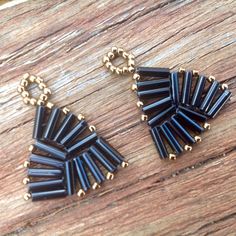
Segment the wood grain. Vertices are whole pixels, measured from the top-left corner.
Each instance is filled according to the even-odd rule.
[[[14,0],[9,6],[4,0],[0,6],[0,50],[0,118],[0,190],[0,235],[184,235],[235,235],[236,229],[236,146],[236,104],[234,96],[215,120],[211,122],[212,130],[203,135],[203,142],[195,147],[192,153],[184,154],[175,162],[165,162],[160,160],[150,137],[146,124],[140,122],[140,112],[135,106],[136,96],[130,92],[131,81],[129,77],[119,78],[105,70],[101,62],[102,56],[114,45],[122,46],[136,56],[137,65],[154,66],[165,66],[174,69],[181,67],[199,70],[207,75],[214,74],[219,81],[228,83],[232,93],[236,93],[236,77],[235,73],[236,55],[236,4],[235,0],[179,1],[175,0],[95,1],[56,0],[52,1],[40,0],[24,1]],[[96,125],[99,133],[109,140],[126,158],[130,163],[130,168],[119,170],[113,182],[106,182],[102,188],[92,192],[82,200],[75,196],[64,199],[40,202],[25,202],[21,197],[26,190],[21,181],[26,174],[22,164],[28,155],[28,147],[31,142],[32,124],[34,116],[34,109],[24,105],[16,91],[20,76],[27,71],[42,76],[53,91],[52,102],[60,106],[68,106],[76,113],[83,112],[90,123]]]

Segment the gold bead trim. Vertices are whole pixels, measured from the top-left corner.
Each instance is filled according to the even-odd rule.
[[[103,57],[103,63],[107,68],[109,70],[113,73],[117,73],[115,74],[120,75],[127,73],[134,73],[135,71],[135,64],[134,55],[128,53],[124,51],[124,49],[116,47],[112,47],[111,51],[107,53],[108,54]],[[115,66],[112,62],[115,58],[119,58],[117,57],[122,57],[123,59],[127,61],[127,66],[121,67]]]
[[[22,77],[22,79],[19,86],[17,88],[18,94],[19,92],[22,97],[23,101],[25,104],[29,104],[33,106],[39,105],[43,105],[47,102],[50,95],[52,94],[50,89],[48,88],[47,87],[42,78],[39,77],[34,75],[30,75],[29,73],[25,73]],[[43,91],[42,92],[39,97],[40,98],[35,98],[31,96],[28,90],[28,88],[32,83],[36,83],[39,89]]]

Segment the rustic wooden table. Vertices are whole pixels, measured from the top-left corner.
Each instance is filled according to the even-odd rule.
[[[236,132],[236,107],[235,96],[230,100],[218,117],[211,122],[212,129],[202,135],[203,142],[195,147],[191,153],[183,154],[176,162],[160,161],[146,124],[140,122],[140,112],[136,105],[136,96],[129,90],[132,82],[129,77],[119,78],[105,69],[101,62],[102,56],[114,45],[121,46],[134,54],[138,65],[169,67],[175,69],[180,67],[196,69],[208,75],[213,74],[221,81],[227,82],[234,95],[236,91],[235,78],[236,52],[236,0],[179,1],[161,0],[110,1],[40,0],[15,0],[11,1],[0,1],[0,27],[1,31],[0,42],[0,116],[0,167],[0,235],[175,235],[236,235],[236,154],[235,150]],[[65,199],[38,202],[24,201],[22,197],[26,190],[22,182],[26,172],[22,165],[28,154],[28,146],[32,141],[31,137],[34,114],[34,109],[23,104],[16,90],[21,75],[26,72],[31,72],[43,77],[53,92],[52,101],[59,106],[68,106],[76,113],[83,112],[90,123],[95,125],[100,133],[123,154],[130,163],[129,168],[120,170],[112,182],[107,181],[101,189],[92,192],[80,200],[76,195]]]

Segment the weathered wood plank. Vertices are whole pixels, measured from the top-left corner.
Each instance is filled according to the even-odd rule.
[[[40,1],[27,1],[5,8],[0,8],[1,20],[0,53],[0,118],[0,163],[1,167],[0,178],[0,234],[43,235],[66,235],[70,234],[89,235],[233,235],[236,229],[235,174],[235,144],[236,138],[235,95],[217,118],[212,123],[212,130],[203,135],[203,142],[195,147],[191,154],[185,154],[175,162],[164,162],[159,159],[146,126],[139,121],[140,111],[135,107],[136,97],[129,89],[132,82],[129,77],[119,78],[106,71],[101,62],[102,56],[114,45],[122,46],[134,53],[138,65],[178,67],[194,68],[208,75],[213,74],[221,81],[227,81],[234,95],[236,91],[235,83],[236,43],[236,4],[234,0],[218,1],[213,0],[203,1],[147,1],[141,0],[131,1],[75,1]],[[27,149],[31,141],[32,125],[35,110],[24,105],[16,91],[20,75],[27,71],[41,75],[53,91],[52,101],[60,106],[70,106],[75,113],[83,112],[89,121],[97,127],[99,132],[107,138],[130,162],[130,168],[119,171],[114,181],[108,182],[100,189],[91,193],[81,201],[76,196],[60,200],[32,203],[21,200],[26,187],[20,184],[26,173],[21,165],[28,155]]]

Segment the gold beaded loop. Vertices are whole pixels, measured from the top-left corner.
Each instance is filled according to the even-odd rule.
[[[31,74],[27,73],[23,75],[20,84],[17,89],[18,93],[20,93],[25,104],[29,104],[35,106],[38,104],[44,105],[48,100],[48,99],[51,94],[51,90],[48,88],[47,87],[42,78],[39,77],[34,75],[29,75]],[[38,99],[31,96],[28,90],[28,88],[32,83],[36,83],[38,87],[42,92],[39,96]]]
[[[103,57],[103,63],[107,68],[109,70],[113,73],[117,73],[115,74],[120,75],[127,73],[134,73],[135,71],[135,64],[134,55],[128,53],[124,51],[124,49],[116,47],[112,47],[111,51],[107,53],[108,54]],[[119,58],[117,57],[122,57],[126,62],[127,60],[127,66],[121,67],[115,66],[112,62],[115,58]]]

